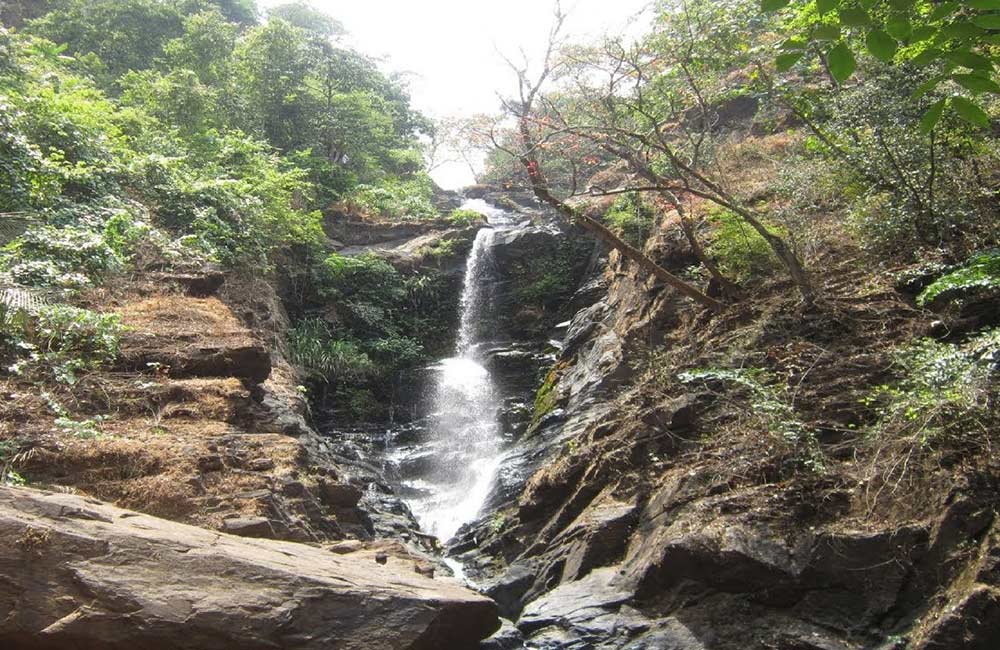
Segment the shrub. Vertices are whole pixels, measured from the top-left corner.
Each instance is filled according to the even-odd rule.
[[[357,256],[344,256],[334,252],[324,260],[319,270],[319,286],[317,292],[321,298],[330,299],[351,299],[357,302],[384,303],[394,303],[404,298],[406,292],[403,280],[398,271],[384,259],[372,254],[365,254]]]
[[[370,358],[352,341],[334,339],[329,327],[324,321],[316,318],[309,318],[301,321],[288,332],[289,353],[292,361],[300,366],[316,379],[326,382],[333,378],[340,380],[358,380],[369,376],[376,370]]]
[[[996,424],[997,377],[1000,366],[1000,330],[994,329],[975,336],[963,344],[942,343],[929,339],[923,339],[898,351],[895,356],[895,365],[900,374],[897,381],[876,387],[863,401],[874,410],[878,420],[871,432],[875,440],[889,439],[903,440],[907,446],[926,447],[948,443],[963,443],[978,447],[987,445]]]
[[[741,218],[727,210],[717,210],[712,215],[715,226],[711,242],[707,248],[709,254],[716,259],[721,271],[738,282],[743,282],[753,277],[772,274],[781,265],[767,242]],[[788,234],[777,228],[769,227],[777,236],[786,239]]]
[[[406,181],[395,179],[387,180],[378,185],[359,185],[348,198],[348,203],[357,209],[378,216],[397,219],[403,218],[418,219],[435,217],[438,213],[432,202],[433,190],[429,179],[421,177]]]
[[[458,208],[448,214],[446,218],[449,223],[459,227],[467,227],[484,223],[486,219],[484,215],[474,210]]]
[[[53,286],[78,287],[95,283],[109,273],[122,269],[122,261],[106,243],[101,233],[82,227],[68,227],[58,228],[46,225],[31,228],[23,235],[5,248],[0,266],[5,267],[15,281],[28,286],[49,287]]]
[[[815,430],[800,420],[790,400],[784,395],[788,387],[776,381],[763,369],[755,368],[728,369],[710,368],[693,370],[677,375],[682,383],[718,384],[736,386],[746,392],[753,415],[763,421],[771,433],[787,444],[795,448],[803,465],[811,470],[819,472],[825,470],[825,461]]]
[[[610,229],[634,247],[641,247],[650,235],[655,221],[655,214],[651,207],[637,195],[623,195],[617,199],[604,217]]]
[[[0,212],[13,212],[27,210],[46,202],[55,189],[54,178],[40,150],[35,146],[15,127],[14,118],[16,114],[12,106],[0,97]]]
[[[97,313],[89,310],[59,305],[42,307],[35,316],[24,320],[22,330],[14,335],[19,339],[19,348],[28,355],[9,368],[12,373],[36,379],[50,374],[57,382],[72,385],[76,383],[80,372],[91,371],[114,362],[120,354],[120,337],[124,330],[118,315]]]
[[[917,296],[917,303],[922,306],[933,302],[940,297],[950,298],[968,294],[977,290],[1000,288],[1000,250],[993,250],[973,256],[959,268],[945,274],[932,283],[922,292]]]
[[[386,374],[399,369],[409,367],[425,360],[424,349],[420,342],[412,338],[398,335],[393,335],[384,338],[376,339],[367,346],[370,350],[373,357],[377,360],[380,374]]]

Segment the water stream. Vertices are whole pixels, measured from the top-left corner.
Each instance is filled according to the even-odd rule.
[[[490,225],[479,230],[467,261],[461,297],[461,317],[454,356],[443,360],[433,366],[426,470],[408,483],[413,495],[406,500],[424,531],[445,541],[452,537],[463,524],[475,519],[488,495],[501,458],[502,433],[499,421],[500,398],[484,356],[492,331],[491,269],[494,263],[491,248],[497,229],[511,228],[512,216],[479,200],[471,200],[463,206],[487,215]]]

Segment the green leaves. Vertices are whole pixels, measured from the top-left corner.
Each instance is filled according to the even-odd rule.
[[[972,22],[975,26],[986,29],[1000,29],[1000,14],[989,14],[973,17]]]
[[[837,9],[839,5],[839,0],[816,0],[816,6],[820,15],[825,15]]]
[[[947,38],[952,38],[960,40],[973,40],[980,36],[984,33],[982,28],[978,27],[969,21],[956,21],[942,27],[940,31],[941,35]]]
[[[927,20],[930,22],[936,22],[948,16],[956,11],[961,6],[956,2],[947,2],[937,6],[931,13]]]
[[[948,60],[960,66],[988,73],[993,70],[993,63],[985,56],[967,51],[960,51],[947,52],[944,55]]]
[[[911,63],[918,66],[925,66],[938,60],[943,56],[942,50],[935,48],[929,48],[921,52],[911,60]]]
[[[886,23],[885,30],[890,36],[898,41],[906,41],[913,33],[912,25],[907,17],[902,15],[892,16]]]
[[[871,24],[871,19],[866,11],[860,7],[847,7],[839,10],[838,14],[840,22],[843,26],[858,27],[863,27]]]
[[[815,27],[812,33],[812,39],[820,41],[832,41],[840,39],[841,35],[841,30],[838,26],[830,24],[822,24]]]
[[[805,56],[810,42],[826,44],[825,63],[831,77],[838,85],[846,82],[857,70],[856,54],[859,37],[863,38],[863,51],[884,64],[891,64],[902,54],[901,59],[919,67],[936,66],[935,75],[921,83],[912,94],[912,100],[917,101],[947,81],[972,94],[990,93],[1000,95],[1000,82],[995,77],[996,68],[990,47],[1000,44],[1000,34],[990,32],[1000,30],[1000,0],[966,0],[932,3],[928,9],[910,0],[889,0],[885,3],[875,0],[815,0],[815,13],[811,4],[800,5],[797,20],[806,26],[802,33],[808,37],[792,36],[781,45],[775,63],[778,71],[788,71]],[[973,99],[957,95],[935,101],[923,115],[919,127],[921,133],[930,134],[949,109],[963,120],[978,127],[987,127],[991,118]],[[764,11],[777,11],[789,5],[790,0],[761,0]]]
[[[974,74],[956,74],[951,76],[951,79],[966,89],[976,93],[987,92],[1000,94],[1000,85],[987,77]]]
[[[898,48],[897,41],[886,32],[880,29],[874,29],[867,34],[866,41],[866,46],[868,51],[878,59],[886,63],[891,62]]]
[[[856,68],[856,61],[854,55],[848,46],[844,42],[840,42],[827,53],[827,63],[831,76],[839,83],[843,83],[852,75]]]
[[[932,105],[925,113],[922,117],[919,128],[921,133],[925,135],[929,135],[933,131],[943,114],[947,104],[947,99],[942,99]]]
[[[990,124],[990,119],[987,113],[981,109],[978,105],[967,99],[959,96],[951,97],[950,103],[956,112],[962,119],[976,126],[983,127],[988,127]]]
[[[789,4],[791,0],[761,0],[761,7],[763,11],[768,13],[777,11],[783,8]]]
[[[937,75],[920,84],[911,95],[912,99],[917,100],[938,86],[946,78],[946,75]]]
[[[780,55],[775,58],[775,64],[777,69],[782,72],[786,71],[792,68],[796,62],[800,60],[804,54],[804,51],[794,51],[796,52],[791,52]]]

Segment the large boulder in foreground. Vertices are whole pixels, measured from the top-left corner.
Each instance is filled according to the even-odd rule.
[[[0,486],[0,647],[22,650],[49,649],[127,650],[302,649],[347,650],[469,648],[499,627],[495,603],[447,579],[435,580],[416,573],[412,564],[392,557],[382,565],[365,555],[337,555],[313,546],[267,540],[245,539],[151,517],[76,496]]]

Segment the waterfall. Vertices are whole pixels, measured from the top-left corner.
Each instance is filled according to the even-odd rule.
[[[425,531],[443,540],[451,538],[461,525],[475,519],[487,497],[500,461],[502,434],[498,420],[499,398],[492,378],[484,362],[482,346],[488,341],[491,307],[489,279],[492,266],[491,249],[495,234],[494,227],[508,224],[509,220],[504,212],[488,206],[481,200],[463,206],[488,214],[491,226],[479,230],[467,261],[461,297],[461,316],[455,355],[435,364],[430,417],[430,430],[427,442],[429,458],[427,473],[419,481],[420,496],[408,500],[411,509]]]

